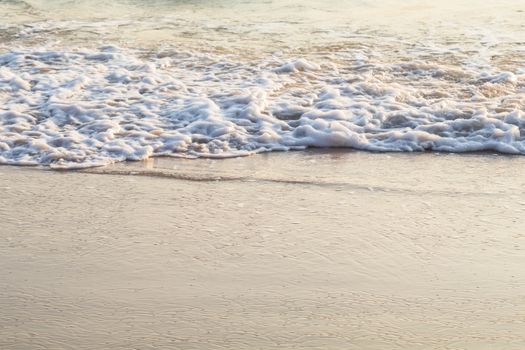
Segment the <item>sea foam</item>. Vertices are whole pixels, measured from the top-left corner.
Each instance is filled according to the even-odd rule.
[[[147,52],[108,45],[97,49],[56,50],[31,48],[14,50],[0,55],[0,163],[71,168],[98,166],[125,160],[139,160],[154,156],[197,157],[236,157],[262,152],[294,150],[309,147],[345,147],[362,150],[411,152],[428,150],[450,152],[491,151],[514,154],[525,154],[525,142],[522,135],[525,130],[525,75],[523,70],[505,71],[490,68],[419,61],[386,63],[361,50],[335,52],[330,57],[308,56],[284,57],[278,54],[253,59],[227,54],[169,51]]]

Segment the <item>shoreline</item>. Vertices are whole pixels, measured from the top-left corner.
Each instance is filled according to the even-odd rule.
[[[239,181],[170,181],[156,176],[102,175],[84,172],[40,171],[31,168],[1,167],[0,244],[0,309],[0,348],[10,350],[25,348],[82,349],[255,349],[455,349],[522,348],[525,343],[525,276],[522,265],[525,242],[521,221],[525,208],[521,160],[502,157],[423,156],[413,157],[359,153],[305,153],[285,153],[223,161],[155,159],[152,164],[121,164],[116,168],[130,170],[140,168],[165,173],[170,169],[180,175],[211,174],[245,176]],[[282,182],[293,177],[305,183]]]

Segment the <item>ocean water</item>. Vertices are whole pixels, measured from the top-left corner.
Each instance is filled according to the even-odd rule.
[[[139,160],[154,156],[227,158],[271,151],[297,150],[312,147],[336,147],[385,152],[405,152],[424,151],[455,152],[489,151],[510,154],[525,154],[525,2],[515,0],[481,1],[344,0],[332,3],[318,0],[217,1],[123,0],[111,1],[67,0],[0,0],[0,163],[71,168],[98,166],[126,160]]]

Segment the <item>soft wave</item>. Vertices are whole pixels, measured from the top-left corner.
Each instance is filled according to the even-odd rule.
[[[138,160],[157,155],[184,157],[232,157],[270,151],[280,151],[310,147],[345,147],[374,151],[444,151],[448,152],[491,151],[515,154],[525,154],[525,143],[522,135],[525,130],[525,74],[521,71],[509,72],[418,61],[384,64],[360,50],[338,52],[328,58],[318,57],[285,58],[275,55],[252,61],[233,56],[171,51],[152,53],[106,46],[96,50],[19,50],[0,55],[0,164],[45,165],[70,168],[96,166],[124,160]]]

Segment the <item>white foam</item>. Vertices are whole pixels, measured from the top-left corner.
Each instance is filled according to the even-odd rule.
[[[118,161],[143,159],[155,155],[186,157],[231,157],[276,150],[302,149],[306,147],[345,147],[375,151],[422,151],[429,150],[453,152],[490,151],[517,154],[525,154],[525,143],[522,135],[525,129],[524,94],[525,76],[522,71],[508,72],[415,61],[403,64],[376,62],[361,52],[337,52],[328,58],[312,57],[280,58],[271,55],[254,62],[231,56],[186,52],[152,54],[109,46],[96,50],[18,50],[0,55],[0,163],[42,165],[71,168],[102,165]]]

